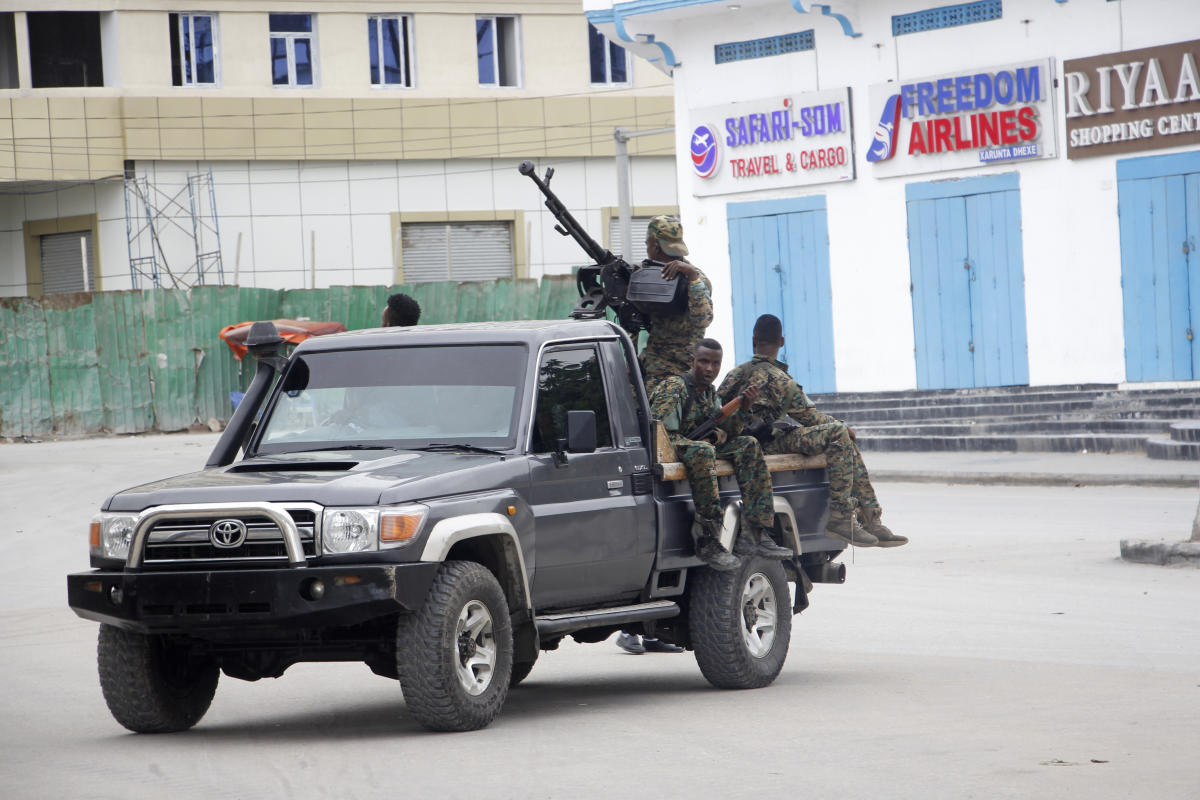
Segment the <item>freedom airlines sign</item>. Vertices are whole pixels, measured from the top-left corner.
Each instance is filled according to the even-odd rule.
[[[851,180],[855,177],[848,87],[789,96],[720,105],[692,110],[689,163],[693,176],[693,192],[696,197]]]
[[[1051,92],[1054,75],[1052,61],[1042,60],[871,86],[868,104],[874,126],[864,154],[872,174],[881,177],[984,166],[995,163],[1055,157],[1054,101]]]

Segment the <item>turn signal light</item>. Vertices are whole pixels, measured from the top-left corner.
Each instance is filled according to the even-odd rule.
[[[90,523],[89,534],[89,544],[92,549],[99,549],[101,536],[101,524],[99,520],[94,520]]]
[[[423,519],[423,514],[384,514],[380,521],[379,537],[381,542],[399,542],[411,540],[416,534]]]

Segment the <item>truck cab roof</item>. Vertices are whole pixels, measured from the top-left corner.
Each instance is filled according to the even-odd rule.
[[[554,320],[475,322],[378,328],[353,331],[309,339],[296,348],[297,353],[421,345],[448,345],[494,343],[520,343],[535,347],[553,341],[574,339],[624,337],[624,332],[614,323],[604,320],[586,320],[558,319]]]

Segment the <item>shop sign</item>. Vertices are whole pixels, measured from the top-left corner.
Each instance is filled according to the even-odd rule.
[[[1193,41],[1064,61],[1065,85],[1064,97],[1067,137],[1067,157],[1073,159],[1134,152],[1200,143],[1200,78],[1197,71],[1200,43]]]
[[[693,194],[705,196],[851,180],[855,177],[852,143],[852,130],[848,87],[815,92],[693,109],[691,113],[690,168],[693,174]]]
[[[985,166],[993,163],[1049,158],[1056,156],[1052,87],[1054,75],[1052,60],[1046,59],[1003,66],[966,70],[946,75],[871,86],[868,104],[875,127],[864,153],[872,174],[879,177]]]

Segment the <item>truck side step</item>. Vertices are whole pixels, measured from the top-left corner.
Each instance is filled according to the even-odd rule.
[[[539,636],[560,635],[587,628],[622,624],[675,617],[681,612],[676,602],[665,600],[661,600],[638,604],[544,615],[535,617],[535,623]]]

